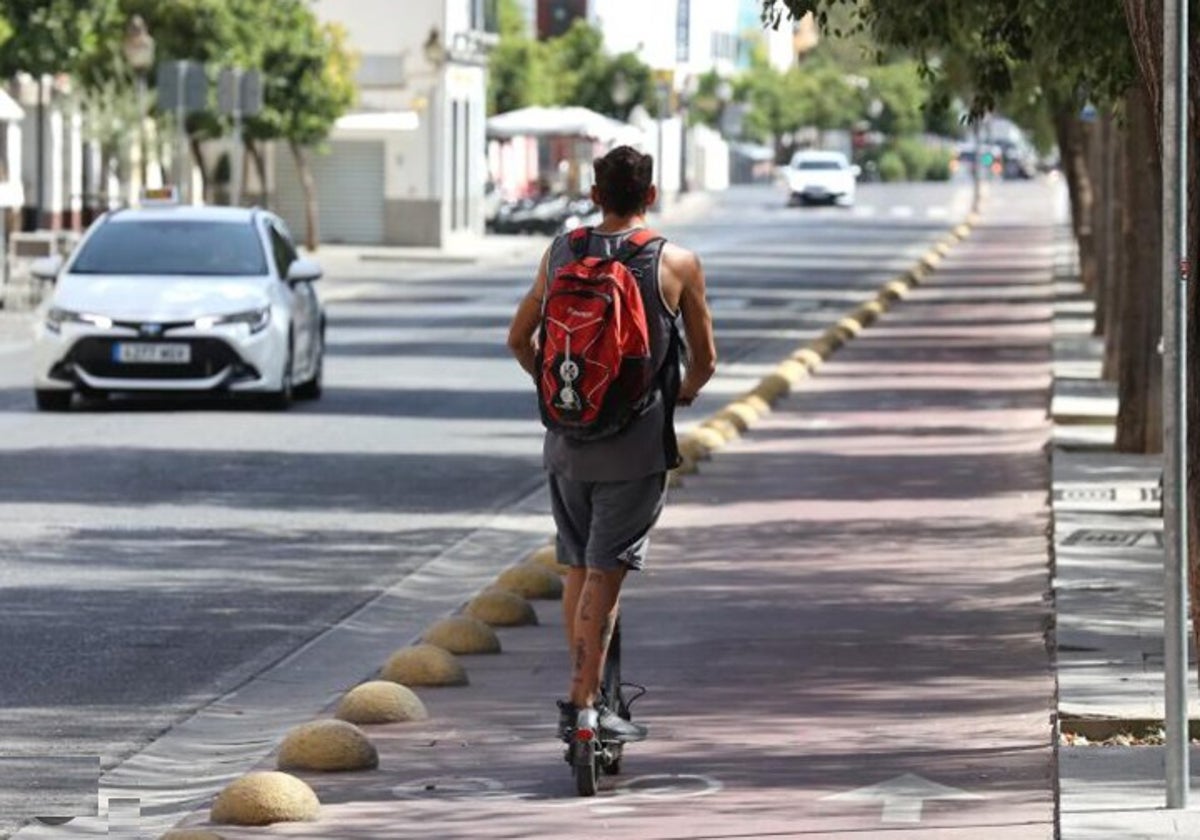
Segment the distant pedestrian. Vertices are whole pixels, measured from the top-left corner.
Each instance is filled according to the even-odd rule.
[[[635,741],[645,737],[645,729],[619,717],[615,710],[595,706],[625,573],[644,567],[650,530],[663,510],[668,470],[679,464],[673,421],[675,405],[690,405],[715,371],[716,352],[700,259],[647,229],[645,213],[657,200],[652,157],[624,145],[596,160],[592,200],[604,211],[601,224],[556,237],[543,258],[532,288],[518,306],[507,341],[518,362],[536,381],[545,425],[544,464],[547,471],[560,560],[569,565],[563,605],[572,670],[568,700],[560,702],[559,732],[574,728],[578,713],[595,709],[601,731],[609,736]],[[676,324],[682,316],[686,353]],[[681,358],[687,370],[680,376]]]

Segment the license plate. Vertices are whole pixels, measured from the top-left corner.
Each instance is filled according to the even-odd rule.
[[[115,343],[113,350],[114,361],[125,364],[188,364],[191,360],[191,345],[184,343]]]

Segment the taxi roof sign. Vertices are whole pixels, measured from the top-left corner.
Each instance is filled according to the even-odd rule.
[[[179,204],[179,197],[177,188],[173,186],[164,186],[166,187],[146,188],[142,190],[141,199],[142,206],[169,205],[175,205]]]

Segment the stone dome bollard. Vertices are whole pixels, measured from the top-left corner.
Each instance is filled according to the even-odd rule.
[[[345,721],[328,719],[310,722],[293,728],[285,737],[280,749],[277,764],[278,770],[343,771],[374,769],[378,767],[378,753],[368,737],[356,726]]]
[[[456,654],[485,654],[500,653],[501,649],[500,642],[493,630],[485,623],[466,616],[454,616],[437,621],[425,631],[422,640]]]
[[[560,574],[557,570],[559,564],[555,561],[553,570],[549,567],[530,561],[504,569],[497,578],[496,585],[501,588],[512,592],[526,599],[545,600],[555,600],[561,598],[563,593],[563,586]],[[563,575],[568,567],[562,565]]]
[[[492,627],[511,627],[537,625],[538,621],[536,613],[531,605],[521,595],[504,588],[495,587],[485,590],[473,598],[467,605],[464,612],[466,616],[479,620]]]
[[[224,788],[214,802],[210,815],[212,821],[219,824],[261,826],[282,822],[314,821],[318,818],[320,807],[318,797],[305,782],[289,774],[278,772],[255,772],[236,779]]]
[[[356,686],[343,697],[334,715],[338,719],[355,725],[382,724],[425,720],[429,717],[426,708],[417,695],[404,685],[388,680],[376,680]]]
[[[548,569],[559,575],[564,575],[570,567],[558,561],[556,544],[553,542],[536,550],[520,565],[531,564],[538,565]]]
[[[453,654],[443,648],[428,644],[418,644],[395,651],[384,666],[381,675],[383,679],[407,686],[459,686],[468,684],[468,677],[465,670]]]

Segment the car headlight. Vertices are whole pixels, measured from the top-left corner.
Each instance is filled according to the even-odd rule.
[[[113,320],[105,316],[87,313],[79,313],[55,307],[47,311],[45,323],[47,330],[54,333],[60,332],[62,325],[68,323],[84,324],[102,329],[111,329],[114,325]]]
[[[197,329],[205,330],[220,326],[244,324],[249,327],[251,334],[260,332],[269,325],[271,318],[270,305],[261,308],[222,316],[210,316],[197,319],[194,325]]]

